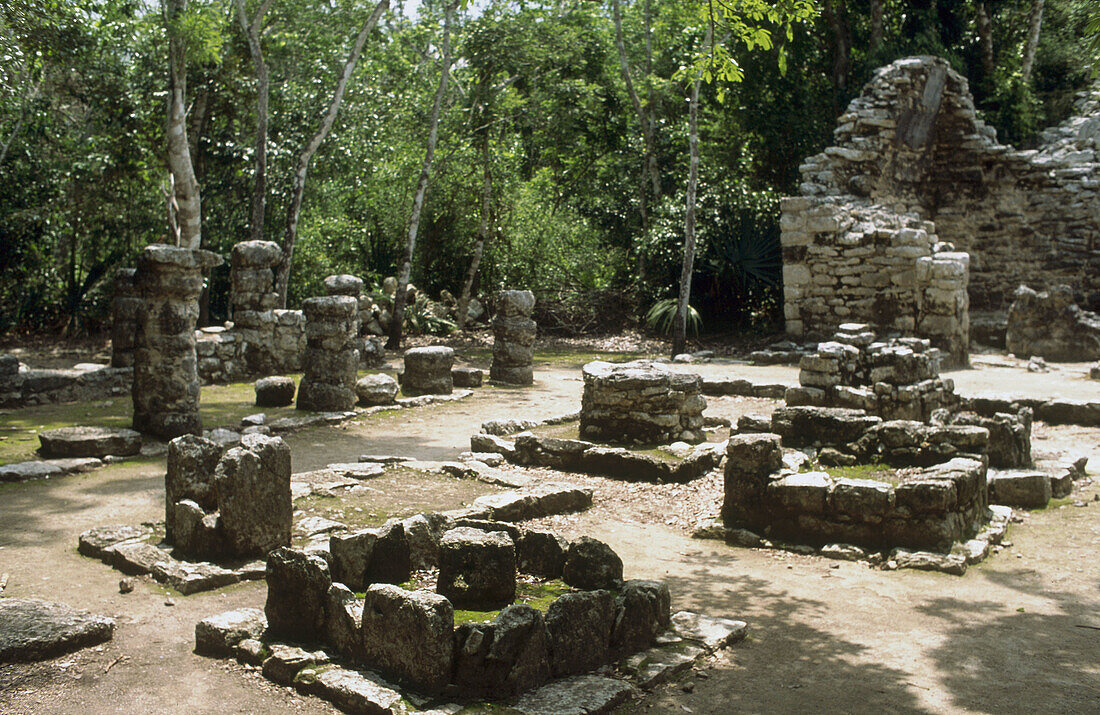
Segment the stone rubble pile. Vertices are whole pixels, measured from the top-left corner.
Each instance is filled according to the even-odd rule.
[[[534,344],[537,327],[535,321],[530,318],[535,306],[535,297],[531,291],[505,290],[497,295],[495,316],[493,322],[494,339],[490,372],[490,379],[497,382],[519,385],[531,385],[533,381],[533,366]]]
[[[202,430],[199,408],[200,384],[197,369],[195,327],[199,312],[198,300],[203,284],[202,271],[221,264],[222,259],[214,253],[155,244],[146,247],[139,257],[134,281],[143,302],[138,318],[135,340],[132,394],[134,408],[133,429],[163,438],[170,438],[185,434],[200,434]]]
[[[1019,285],[1009,310],[1006,334],[1006,347],[1009,352],[1024,360],[1035,356],[1053,361],[1084,362],[1100,359],[1100,315],[1080,308],[1074,301],[1073,289],[1066,285],[1058,285],[1040,293],[1024,285]]]
[[[174,547],[176,553],[191,560],[230,560],[263,557],[273,550],[290,544],[292,511],[290,447],[280,438],[251,433],[242,437],[240,446],[225,450],[220,444],[204,438],[189,435],[172,440],[169,445],[165,483],[166,499],[165,519],[166,541]]]
[[[310,298],[301,303],[306,319],[306,348],[303,354],[303,376],[298,387],[297,408],[316,412],[353,410],[357,400],[355,385],[359,366],[358,337],[358,300],[349,296],[340,295]]]
[[[928,421],[935,410],[954,407],[958,402],[952,379],[939,377],[943,353],[926,339],[903,337],[880,342],[867,324],[846,323],[840,325],[833,341],[820,343],[816,354],[803,357],[800,362],[799,387],[788,389],[785,396],[788,405],[834,406],[865,410],[884,418]]]
[[[702,415],[707,403],[701,392],[701,379],[698,375],[675,372],[663,365],[648,361],[637,361],[621,364],[593,361],[583,367],[584,389],[580,414],[580,434],[582,438],[600,442],[663,444],[678,441],[696,443],[704,440]]]

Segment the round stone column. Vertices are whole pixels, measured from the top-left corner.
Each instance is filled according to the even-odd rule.
[[[530,317],[535,305],[535,297],[531,291],[508,290],[500,292],[497,298],[496,313],[493,323],[494,339],[490,377],[492,381],[518,385],[531,385],[533,381],[533,356],[537,325]]]
[[[165,439],[187,434],[200,434],[202,430],[199,408],[200,384],[197,369],[195,330],[199,311],[198,301],[203,283],[202,271],[221,264],[222,258],[211,252],[155,244],[146,247],[138,259],[134,281],[142,303],[138,316],[135,338],[132,397],[134,406],[133,427],[137,430]]]
[[[334,295],[306,299],[301,305],[305,315],[306,347],[303,357],[303,376],[299,386],[296,407],[303,410],[322,411],[348,411],[353,409],[357,398],[355,388],[359,363],[359,352],[355,347],[358,334],[358,299],[345,295]]]

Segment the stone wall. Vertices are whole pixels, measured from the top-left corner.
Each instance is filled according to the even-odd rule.
[[[585,365],[583,369],[584,389],[580,414],[580,436],[585,439],[616,443],[669,443],[674,441],[699,442],[704,439],[702,414],[707,404],[701,393],[701,378],[697,375],[673,372],[663,365],[647,361],[638,361],[620,364],[595,361]]]
[[[116,271],[111,309],[112,317],[111,337],[112,347],[111,367],[124,368],[133,366],[133,349],[138,317],[142,303],[134,282],[135,269],[123,268]]]
[[[960,335],[953,322],[964,322],[968,307],[984,311],[1005,309],[1019,283],[1070,284],[1091,308],[1100,303],[1100,230],[1095,219],[1100,197],[1095,150],[1100,130],[1100,95],[1096,91],[1081,100],[1078,116],[1049,131],[1040,150],[1019,151],[997,143],[994,130],[977,118],[966,80],[937,57],[912,57],[881,68],[838,120],[834,145],[802,164],[801,196],[784,201],[782,211],[787,332],[800,335],[853,319],[929,337]],[[934,257],[937,238],[970,255],[968,284],[961,280],[961,255],[946,259],[955,266],[931,269],[931,285],[921,287],[913,261]],[[853,276],[872,281],[868,287],[901,299],[898,310],[852,290],[861,284]],[[938,315],[929,325],[920,325],[921,315]],[[965,288],[970,306],[960,303],[959,289]]]

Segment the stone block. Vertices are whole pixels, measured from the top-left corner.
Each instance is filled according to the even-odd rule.
[[[454,660],[453,632],[454,628],[453,608],[448,600],[440,595],[425,591],[410,592],[390,584],[374,584],[366,592],[361,623],[362,657],[366,665],[415,689],[428,693],[441,692],[450,681]]]
[[[261,407],[279,407],[288,406],[293,403],[296,390],[295,384],[292,378],[279,376],[262,378],[253,383],[256,397],[255,404]]]
[[[266,568],[267,596],[264,610],[270,634],[275,637],[304,642],[321,642],[326,634],[325,610],[329,589],[332,583],[328,565],[321,557],[284,547],[275,550],[268,555]]]
[[[671,597],[668,585],[655,581],[631,580],[624,583],[616,599],[616,614],[611,636],[611,649],[619,656],[643,650],[653,645],[658,634],[662,632],[669,626]]]
[[[257,434],[242,436],[241,446],[229,450],[219,462],[215,472],[215,485],[217,492],[221,531],[225,553],[237,557],[262,557],[272,550],[290,544],[291,519],[293,510],[290,485],[291,469],[291,455],[289,446],[280,438]]]
[[[503,532],[461,527],[446,531],[440,540],[437,591],[459,608],[487,610],[508,604],[515,598],[516,582],[516,561],[515,546],[511,537]]]
[[[1002,472],[988,474],[988,490],[990,503],[1007,506],[1026,508],[1044,508],[1052,497],[1052,488],[1050,476],[1044,473],[1032,472]]]
[[[453,390],[453,380],[451,374],[454,358],[454,350],[448,347],[438,346],[408,349],[404,355],[404,372],[402,380],[402,392],[407,396],[414,396],[426,394],[450,394]]]
[[[364,376],[356,382],[356,392],[359,404],[365,406],[372,406],[392,404],[396,396],[398,389],[397,381],[390,375],[379,373]]]
[[[610,641],[615,618],[615,599],[611,592],[599,590],[564,594],[551,603],[546,613],[546,628],[550,649],[550,662],[554,677],[561,677],[591,671],[606,663],[610,653]]]
[[[768,484],[765,490],[766,496],[781,508],[801,514],[820,514],[825,512],[826,504],[832,481],[825,472],[807,472],[784,476]]]
[[[583,535],[571,544],[566,552],[562,575],[562,579],[571,586],[584,590],[617,588],[622,583],[623,565],[621,558],[605,543]]]

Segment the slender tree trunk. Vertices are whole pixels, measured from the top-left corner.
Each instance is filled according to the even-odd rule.
[[[823,14],[833,31],[834,37],[834,58],[832,80],[835,88],[845,90],[850,69],[851,33],[847,22],[845,0],[825,0],[823,8]]]
[[[44,65],[39,79],[30,90],[29,94],[25,97],[21,107],[20,114],[11,133],[0,148],[0,166],[2,166],[13,142],[19,134],[26,119],[26,115],[35,101],[36,101],[40,91],[46,80],[47,70],[47,66]]]
[[[442,42],[442,60],[440,78],[434,98],[430,118],[430,124],[427,148],[414,199],[406,243],[399,266],[397,281],[397,287],[389,330],[389,339],[386,345],[386,349],[398,349],[401,343],[409,277],[426,192],[431,176],[431,169],[438,137],[439,116],[443,99],[446,92],[451,62],[450,33],[454,15],[457,8],[457,2],[452,2],[446,6]]]
[[[992,23],[986,2],[978,2],[976,23],[979,39],[984,80],[988,84],[992,83],[995,70],[993,43],[993,36]]]
[[[329,133],[340,108],[347,84],[354,70],[366,40],[389,4],[389,0],[379,0],[371,14],[365,22],[355,40],[344,67],[338,79],[333,97],[317,132],[302,150],[295,171],[282,246],[282,258],[276,269],[275,284],[281,307],[286,307],[289,278],[305,184],[311,159]]]
[[[492,177],[488,136],[486,136],[482,144],[483,175],[482,194],[482,203],[478,237],[475,243],[473,255],[465,278],[456,309],[456,320],[457,326],[460,330],[465,328],[472,287],[482,259],[485,245],[489,235],[490,229],[492,186]]]
[[[166,131],[168,164],[174,178],[174,188],[178,210],[179,246],[197,250],[201,245],[201,207],[200,188],[194,172],[188,138],[186,116],[186,66],[184,41],[179,35],[176,21],[186,9],[188,0],[167,0],[170,82]]]
[[[871,8],[871,22],[870,45],[869,49],[873,53],[878,51],[882,45],[884,29],[884,0],[871,0],[870,4]]]
[[[689,106],[689,173],[686,200],[685,229],[685,238],[678,304],[672,327],[673,332],[672,351],[673,356],[684,352],[686,348],[686,324],[691,291],[691,284],[696,245],[695,224],[695,207],[698,178],[699,153],[698,146],[698,108],[701,79],[697,78],[693,81]],[[709,46],[712,40],[712,27],[708,26],[706,42]]]
[[[268,129],[269,83],[269,70],[263,55],[260,40],[264,15],[270,7],[272,0],[264,0],[251,21],[246,16],[245,0],[235,0],[239,24],[247,39],[257,81],[256,132],[254,151],[254,187],[253,191],[250,236],[251,240],[262,240],[265,216],[266,180],[266,146]]]
[[[1026,44],[1024,49],[1021,67],[1021,74],[1024,82],[1029,83],[1039,39],[1044,5],[1044,0],[1032,0],[1029,16],[1029,24]]]
[[[661,193],[660,177],[656,160],[654,144],[654,127],[642,106],[634,86],[625,49],[625,44],[623,39],[620,0],[613,0],[612,4],[616,38],[616,44],[621,72],[627,91],[630,100],[642,129],[645,154],[644,161],[652,186],[653,195],[658,198]]]

